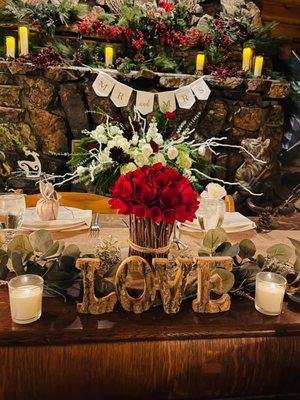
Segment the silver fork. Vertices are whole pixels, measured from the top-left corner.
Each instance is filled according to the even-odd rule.
[[[100,214],[98,213],[96,213],[92,215],[92,219],[89,231],[89,235],[91,238],[95,238],[99,235],[100,231]]]

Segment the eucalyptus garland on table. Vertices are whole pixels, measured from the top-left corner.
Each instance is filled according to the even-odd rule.
[[[266,255],[258,254],[255,244],[250,239],[244,239],[239,243],[232,244],[228,241],[226,233],[220,228],[208,231],[198,252],[198,256],[229,256],[233,258],[234,264],[232,273],[228,271],[223,272],[227,288],[230,292],[250,299],[255,289],[255,284],[256,274],[261,271],[278,273],[286,278],[288,283],[287,292],[289,294],[300,292],[300,241],[293,239],[289,239],[295,249],[285,244],[277,244],[273,245],[266,250]],[[296,254],[296,261],[292,264],[290,260],[294,253]]]
[[[40,230],[27,235],[16,235],[7,246],[7,250],[0,249],[0,280],[5,280],[11,272],[17,275],[28,274],[36,274],[42,276],[44,280],[44,295],[49,296],[54,296],[59,295],[65,297],[65,296],[78,297],[82,282],[81,272],[75,267],[76,261],[80,256],[80,251],[77,245],[72,244],[65,246],[64,241],[53,241],[50,231]]]

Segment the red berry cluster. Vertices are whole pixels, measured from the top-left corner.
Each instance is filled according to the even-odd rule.
[[[34,54],[30,53],[26,55],[19,56],[15,61],[19,62],[20,63],[31,63],[38,67],[39,68],[46,68],[52,66],[56,66],[60,65],[64,63],[64,59],[63,58],[59,53],[54,50],[50,48],[48,48],[41,51],[37,54]]]

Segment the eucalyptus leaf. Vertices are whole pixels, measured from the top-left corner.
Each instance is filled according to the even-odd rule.
[[[61,281],[70,280],[71,275],[69,273],[62,271],[57,271],[53,270],[46,274],[47,278],[47,281]]]
[[[203,249],[199,249],[198,252],[198,256],[201,257],[206,257],[211,255],[210,252]]]
[[[29,239],[32,246],[35,252],[40,253],[45,253],[48,249],[52,247],[53,243],[53,240],[50,232],[46,230],[39,230],[35,232],[33,232],[29,235]]]
[[[57,258],[61,256],[65,248],[65,245],[63,241],[61,242],[57,241],[53,243],[53,244],[42,256],[41,254],[41,259],[48,260],[48,259]]]
[[[254,243],[250,240],[249,239],[245,239],[241,241],[239,245],[240,248],[239,255],[242,259],[250,258],[254,256],[256,252],[256,247]]]
[[[26,273],[30,274],[34,274],[42,276],[45,270],[45,268],[44,268],[36,262],[32,261],[28,261],[26,271]]]
[[[278,260],[283,262],[287,262],[293,254],[293,250],[287,245],[283,244],[275,244],[267,249],[267,255],[271,258],[275,258]]]
[[[300,255],[298,255],[294,264],[294,268],[297,273],[300,273]]]
[[[217,274],[219,275],[222,281],[222,286],[220,290],[216,288],[212,288],[213,291],[218,294],[224,294],[229,292],[232,288],[234,284],[235,280],[233,273],[223,268],[214,268],[211,273],[212,275]]]
[[[9,272],[9,269],[7,268],[8,258],[9,260],[9,255],[2,249],[0,249],[0,280],[4,280],[6,279]]]
[[[219,253],[220,256],[225,256],[234,257],[238,255],[240,250],[239,244],[237,242],[236,244],[228,246],[225,247],[224,250]],[[230,242],[226,242],[224,243],[228,243]]]
[[[256,261],[259,267],[262,268],[264,265],[266,260],[264,256],[260,254],[259,253],[256,259]]]
[[[80,251],[78,247],[79,246],[73,245],[71,244],[65,248],[62,254],[60,261],[60,270],[68,272],[70,272],[74,270],[76,261],[79,257],[80,255]]]
[[[13,253],[12,251],[11,257],[12,265],[13,269],[17,275],[21,275],[25,273],[25,272],[22,260],[22,253],[14,251]]]
[[[15,235],[9,243],[7,247],[7,250],[10,256],[13,252],[16,252],[24,254],[32,253],[33,249],[30,243],[29,239],[27,235]]]
[[[291,242],[295,248],[296,255],[299,256],[300,256],[300,241],[292,238],[288,238]]]
[[[248,279],[252,277],[255,277],[257,273],[261,271],[261,270],[257,264],[253,262],[245,262],[239,269],[240,277],[243,279]]]
[[[207,248],[213,251],[222,243],[226,241],[227,237],[227,236],[225,232],[222,228],[218,228],[216,229],[212,229],[208,231],[205,235],[203,239],[203,245]]]

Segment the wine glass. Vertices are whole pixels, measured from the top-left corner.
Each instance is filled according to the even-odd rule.
[[[220,199],[201,198],[199,209],[197,215],[198,221],[201,228],[205,232],[211,229],[217,228],[221,226],[224,220],[226,208],[224,200]]]
[[[1,229],[4,231],[6,240],[5,243],[6,244],[11,240],[14,234],[15,230],[19,229],[22,225],[24,218],[26,206],[25,201],[25,196],[22,194],[9,193],[0,194],[0,219]]]

